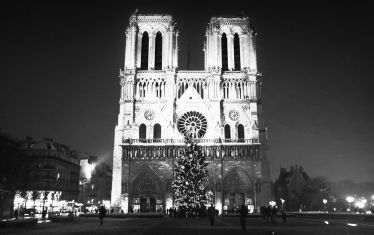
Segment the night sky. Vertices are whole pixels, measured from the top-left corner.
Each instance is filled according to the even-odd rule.
[[[333,181],[347,179],[358,181],[374,180],[374,131],[373,52],[373,17],[374,7],[366,1],[345,1],[327,4],[322,1],[310,1],[299,3],[280,1],[276,3],[246,0],[242,2],[227,1],[228,6],[218,2],[208,4],[189,2],[147,3],[143,1],[122,2],[94,1],[12,1],[0,3],[1,31],[0,56],[1,60],[0,79],[0,128],[21,140],[29,135],[36,139],[51,138],[76,150],[89,153],[111,162],[114,132],[118,114],[120,89],[118,76],[124,62],[125,32],[130,14],[137,8],[143,13],[172,14],[177,21],[180,33],[179,69],[187,69],[187,46],[189,40],[191,58],[190,69],[203,69],[204,61],[202,49],[205,36],[205,28],[211,16],[225,16],[247,14],[258,33],[257,50],[259,69],[263,74],[263,100],[264,116],[268,127],[271,174],[273,179],[279,175],[279,168],[299,164],[312,176],[326,176]]]

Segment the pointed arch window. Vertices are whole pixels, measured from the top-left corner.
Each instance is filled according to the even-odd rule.
[[[153,138],[154,140],[158,140],[161,139],[161,125],[157,123],[154,125],[154,129]]]
[[[157,32],[156,36],[155,45],[155,70],[161,70],[162,68],[162,36],[161,32]]]
[[[240,66],[241,68],[240,61],[240,46],[239,35],[236,33],[235,32],[234,39],[234,63],[235,69],[236,71],[240,71]]]
[[[226,124],[224,128],[224,132],[225,140],[231,139],[231,130],[230,125]]]
[[[148,61],[149,43],[149,37],[147,32],[144,32],[142,37],[141,52],[141,67],[140,69],[144,70],[148,70]]]
[[[245,136],[244,130],[244,126],[241,124],[239,124],[238,127],[238,142],[244,142]]]
[[[146,128],[147,129],[145,124],[141,124],[139,128],[139,138],[141,141],[145,141],[146,137],[146,130],[147,132]]]
[[[221,39],[221,44],[222,60],[222,70],[224,71],[228,70],[228,59],[227,42],[227,37],[225,33],[223,33]]]

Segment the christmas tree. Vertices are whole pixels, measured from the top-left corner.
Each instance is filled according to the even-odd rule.
[[[207,167],[208,163],[205,161],[205,157],[201,150],[200,146],[197,146],[198,140],[187,138],[186,141],[186,145],[182,151],[181,156],[178,156],[177,161],[174,168],[174,180],[172,186],[174,193],[174,202],[175,206],[181,210],[186,211],[184,210],[191,211],[200,208],[204,207],[207,202],[208,198],[207,192],[208,174]]]

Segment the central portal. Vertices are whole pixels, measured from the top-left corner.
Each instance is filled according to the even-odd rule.
[[[148,196],[141,196],[140,199],[140,212],[156,212],[156,197]]]
[[[163,201],[163,196],[161,188],[162,188],[162,183],[158,176],[151,171],[150,168],[145,168],[148,170],[145,170],[136,176],[133,182],[132,193],[132,198],[130,208],[132,208],[134,213],[145,212],[158,212],[162,211],[164,202]]]

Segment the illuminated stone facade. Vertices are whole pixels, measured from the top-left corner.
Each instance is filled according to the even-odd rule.
[[[266,154],[266,133],[262,116],[261,91],[261,76],[257,69],[255,39],[255,34],[250,27],[248,17],[219,18],[213,17],[208,24],[204,46],[205,60],[205,69],[200,71],[190,71],[178,70],[178,29],[171,15],[132,15],[126,33],[126,45],[124,69],[120,73],[121,94],[118,121],[115,131],[111,203],[113,208],[117,209],[140,211],[158,211],[170,208],[173,204],[171,185],[173,178],[173,165],[179,149],[183,147],[185,135],[189,135],[199,139],[209,163],[209,188],[214,194],[216,208],[221,212],[235,210],[244,203],[256,207],[266,204],[271,198],[269,169]]]

